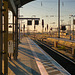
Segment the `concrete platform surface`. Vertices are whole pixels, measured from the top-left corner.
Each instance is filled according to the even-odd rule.
[[[18,60],[13,60],[12,58],[11,62],[9,59],[8,65],[9,63],[8,74],[9,75],[72,75],[69,73],[60,65],[50,56],[45,52],[35,43],[30,39],[26,37],[21,40],[21,44],[19,44],[19,48],[18,52],[19,50]]]

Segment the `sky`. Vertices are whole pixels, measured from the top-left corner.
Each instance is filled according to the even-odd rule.
[[[52,28],[57,28],[58,26],[58,0],[36,0],[31,2],[30,2],[26,4],[19,9],[19,14],[22,15],[24,16],[22,17],[29,18],[33,18],[31,17],[35,18],[33,17],[40,18],[39,24],[40,25],[36,26],[36,30],[39,31],[41,31],[42,27],[42,19],[44,19],[44,24],[45,22],[44,27],[47,27],[47,23],[49,26],[49,30],[52,26]],[[60,24],[66,24],[64,25],[70,24],[70,17],[69,19],[70,15],[75,15],[75,0],[60,0]],[[32,26],[28,26],[27,25],[27,20],[24,20],[22,24],[25,24],[27,28],[28,27],[30,31],[31,30],[35,29],[34,28],[33,26],[34,26],[34,20],[33,22],[32,20],[33,24]],[[72,20],[74,19],[71,17],[71,28],[73,25]]]

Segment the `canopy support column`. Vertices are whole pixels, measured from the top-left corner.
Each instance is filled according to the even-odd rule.
[[[2,75],[2,0],[0,0],[0,75]]]
[[[4,15],[4,75],[8,75],[8,1],[4,0],[4,10],[5,8]]]
[[[14,31],[14,13],[13,15],[13,19],[12,17],[13,21],[13,53],[15,50],[14,43],[15,45],[14,38],[14,34],[15,36]],[[14,57],[14,52],[13,55]]]
[[[17,13],[15,17],[15,50],[14,55],[14,59],[17,60],[18,52],[18,7],[17,9]]]

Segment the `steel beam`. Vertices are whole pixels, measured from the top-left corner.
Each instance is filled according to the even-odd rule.
[[[14,1],[15,0],[9,0],[9,4],[10,3],[14,13],[16,14],[16,7]]]
[[[5,52],[4,57],[4,75],[8,75],[8,1],[4,0],[4,10],[5,8],[4,15],[4,32],[5,30],[4,35],[4,54]]]
[[[40,20],[40,18],[17,18],[21,20],[26,20],[24,19],[29,20],[27,19],[36,20]]]
[[[0,75],[2,75],[2,0],[0,0]]]

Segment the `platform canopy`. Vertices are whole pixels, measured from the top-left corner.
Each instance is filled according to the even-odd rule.
[[[30,2],[35,0],[14,0],[16,6],[17,4],[18,6],[19,7],[20,7],[29,2]]]
[[[32,1],[36,1],[34,0],[8,0],[9,2],[9,9],[12,10],[16,15],[16,6],[19,8],[24,5]]]

